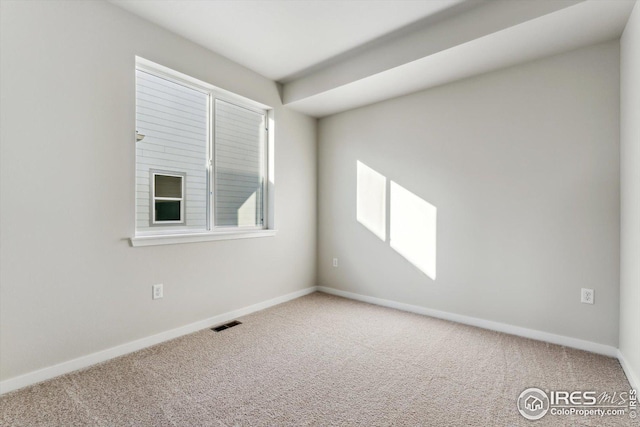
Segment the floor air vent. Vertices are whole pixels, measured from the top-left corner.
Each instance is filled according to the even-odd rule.
[[[232,327],[242,324],[242,323],[236,320],[233,321],[216,327],[210,329],[216,332],[219,332]]]

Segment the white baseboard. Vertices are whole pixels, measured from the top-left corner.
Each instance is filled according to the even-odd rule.
[[[640,394],[640,384],[639,377],[631,370],[631,366],[627,362],[622,352],[619,349],[617,356],[620,363],[631,386],[631,388],[637,390]]]
[[[177,328],[94,353],[12,378],[0,382],[0,395],[81,369],[194,332],[292,300],[317,291],[359,301],[429,316],[496,331],[556,344],[618,358],[632,388],[640,390],[640,383],[620,351],[615,347],[578,339],[467,316],[427,308],[320,286],[307,288],[246,307],[222,314]]]
[[[394,301],[349,292],[321,286],[319,286],[318,291],[355,300],[414,313],[424,315],[491,330],[573,348],[587,351],[612,357],[618,357],[618,349],[612,346],[592,342],[575,338],[568,337],[493,321],[457,314]]]
[[[81,369],[164,342],[194,332],[250,314],[311,293],[317,290],[314,286],[242,308],[225,313],[177,328],[84,356],[5,380],[0,383],[0,395],[65,374]]]

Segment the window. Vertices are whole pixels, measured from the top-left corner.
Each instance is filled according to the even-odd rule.
[[[221,100],[215,100],[215,185],[214,189],[215,197],[215,225],[222,227],[249,226],[262,226],[263,222],[264,155],[265,115]]]
[[[151,190],[152,198],[151,205],[153,209],[153,214],[151,220],[153,224],[180,224],[184,223],[184,190],[185,174],[171,173],[162,173],[151,171],[152,192]]]
[[[268,180],[269,134],[269,123],[272,119],[271,110],[267,107],[144,60],[138,59],[136,72],[136,237],[198,233],[221,234],[253,232],[272,228],[268,200],[270,184]]]

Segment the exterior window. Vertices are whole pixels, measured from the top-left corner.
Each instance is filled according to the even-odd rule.
[[[263,226],[264,151],[265,115],[221,100],[215,100],[215,189],[215,225],[222,227],[236,227],[240,226],[259,227]]]
[[[154,172],[152,170],[152,183],[153,187],[152,194],[152,202],[153,216],[151,220],[153,224],[177,224],[184,223],[184,190],[185,174],[169,174]]]
[[[267,228],[267,196],[268,132],[269,110],[258,104],[159,66],[155,69],[145,62],[136,67],[136,235],[140,236],[157,234],[241,230],[258,230]]]

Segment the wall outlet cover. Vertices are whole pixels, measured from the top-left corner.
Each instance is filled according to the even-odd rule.
[[[156,284],[152,286],[152,299],[158,299],[163,298],[163,284]]]
[[[582,288],[581,291],[581,303],[592,304],[594,304],[594,289]]]

